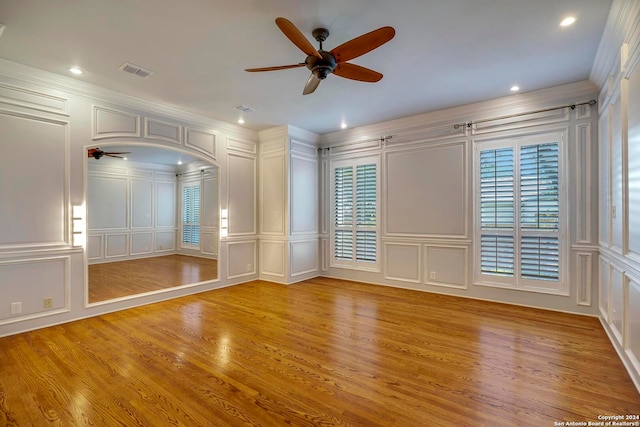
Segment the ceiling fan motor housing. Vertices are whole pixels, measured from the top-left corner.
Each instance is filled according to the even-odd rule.
[[[336,66],[336,61],[334,56],[329,52],[323,50],[319,50],[319,52],[323,59],[321,59],[313,55],[308,55],[305,61],[306,66],[317,78],[321,79],[325,79],[328,75],[332,73]]]

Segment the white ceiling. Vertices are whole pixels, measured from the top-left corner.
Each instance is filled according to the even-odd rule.
[[[5,0],[0,2],[0,20],[6,27],[0,39],[0,58],[68,76],[68,68],[77,64],[86,71],[81,80],[227,122],[236,122],[240,113],[232,107],[243,103],[257,110],[245,115],[246,127],[259,130],[287,123],[320,134],[338,130],[343,120],[353,127],[509,95],[509,88],[516,83],[524,92],[588,79],[612,1],[606,0],[229,0]],[[375,50],[350,62],[384,73],[384,77],[379,83],[363,83],[329,75],[314,94],[303,96],[301,92],[310,72],[305,68],[259,73],[246,73],[245,68],[292,64],[304,61],[305,55],[282,34],[273,21],[280,16],[289,19],[316,45],[310,34],[315,27],[326,27],[330,32],[325,51],[386,24],[396,29],[395,39]],[[154,71],[146,80],[118,70],[125,61]],[[561,29],[559,22],[568,14],[578,18],[573,26]]]

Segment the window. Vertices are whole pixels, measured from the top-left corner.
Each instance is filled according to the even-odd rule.
[[[378,257],[378,238],[377,203],[378,195],[377,184],[378,162],[376,158],[339,161],[333,165],[333,198],[332,241],[333,265],[369,269],[376,269]]]
[[[183,194],[182,205],[183,209],[182,214],[182,247],[199,248],[200,240],[200,184],[183,184]]]
[[[480,283],[503,285],[549,291],[562,291],[562,231],[561,162],[562,134],[554,133],[509,140],[488,142],[478,144],[476,163],[478,167],[477,187],[476,250],[476,275]]]

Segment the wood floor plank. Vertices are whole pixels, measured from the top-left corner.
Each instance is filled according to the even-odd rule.
[[[102,301],[154,291],[216,279],[218,275],[217,270],[217,260],[206,258],[173,254],[168,255],[88,265],[88,289],[90,303]]]
[[[553,426],[555,422],[596,421],[598,415],[640,414],[640,397],[597,319],[587,317],[324,278],[319,278],[289,286],[257,281],[17,335],[0,338],[0,425],[15,426],[67,425],[222,426],[337,425],[350,426]]]

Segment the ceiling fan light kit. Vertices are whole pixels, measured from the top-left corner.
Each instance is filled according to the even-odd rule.
[[[373,70],[346,62],[373,50],[391,40],[395,35],[395,30],[391,27],[382,27],[353,39],[329,51],[323,49],[322,44],[330,34],[326,28],[318,28],[313,30],[312,35],[319,44],[319,49],[316,50],[303,34],[287,19],[280,17],[275,20],[276,24],[288,39],[307,55],[305,61],[297,64],[278,66],[246,69],[245,71],[254,72],[273,71],[306,66],[311,72],[303,91],[304,96],[314,92],[322,80],[332,73],[344,78],[366,82],[378,82],[384,75]]]

